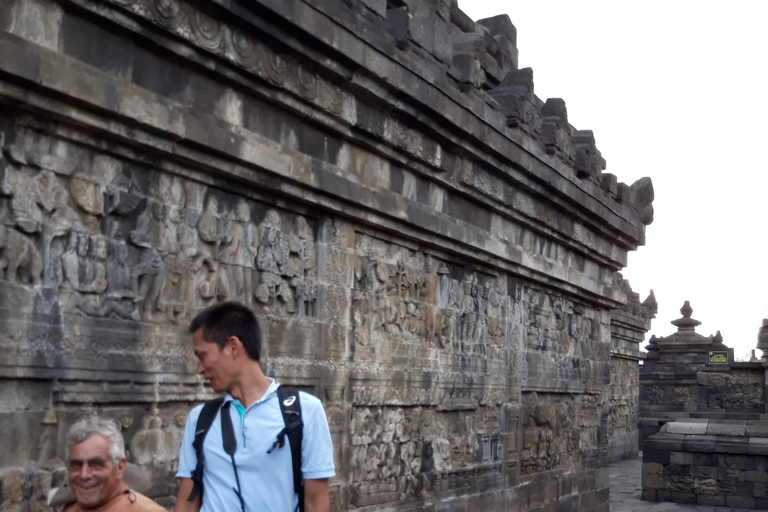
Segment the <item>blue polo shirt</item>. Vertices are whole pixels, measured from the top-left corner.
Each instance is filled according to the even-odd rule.
[[[270,387],[261,399],[245,409],[227,393],[225,400],[232,400],[236,403],[228,408],[237,440],[235,459],[247,512],[294,512],[298,502],[293,486],[292,463],[289,442],[267,454],[284,424],[276,391],[279,385],[270,377]],[[203,479],[204,494],[201,512],[240,511],[240,503],[233,489],[237,487],[230,457],[223,449],[220,411],[214,419],[203,445],[205,457]],[[301,391],[299,396],[303,418],[302,471],[305,480],[330,478],[335,475],[332,443],[325,413],[319,399]],[[196,466],[196,454],[192,446],[197,420],[202,409],[202,404],[192,409],[188,417],[179,457],[177,478],[190,478]]]

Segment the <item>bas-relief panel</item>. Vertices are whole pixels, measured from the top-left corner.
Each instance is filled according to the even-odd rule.
[[[558,468],[569,469],[575,468],[589,453],[600,449],[600,431],[602,410],[600,394],[564,394],[531,392],[522,394],[523,413],[522,417],[523,439],[521,458],[521,473],[531,474]]]
[[[317,284],[316,219],[271,207],[227,191],[147,168],[106,154],[97,154],[76,145],[24,128],[17,132],[0,137],[4,144],[0,180],[0,282],[7,297],[20,292],[47,302],[44,310],[66,315],[130,322],[134,330],[151,324],[186,325],[194,311],[220,300],[233,299],[251,305],[262,316],[284,319],[316,318]]]
[[[635,430],[637,426],[637,415],[638,399],[637,392],[639,384],[639,369],[637,361],[613,357],[611,361],[611,392],[609,404],[608,425],[609,432],[614,432],[618,435],[627,430]]]
[[[389,357],[411,357],[436,352],[464,356],[475,356],[488,360],[501,360],[504,356],[506,305],[504,278],[469,269],[430,254],[359,233],[356,237],[352,320],[355,353],[360,356]]]
[[[710,409],[734,409],[753,410],[761,408],[763,404],[764,384],[764,375],[762,371],[756,372],[734,370],[730,373],[707,373],[705,382],[708,388],[707,405]]]
[[[350,423],[351,449],[350,469],[351,475],[351,501],[356,507],[395,501],[438,491],[469,486],[484,478],[497,476],[500,472],[503,450],[499,416],[501,407],[489,405],[459,410],[452,410],[426,405],[399,406],[389,405],[353,405]]]
[[[509,346],[512,354],[517,354],[520,380],[524,389],[548,391],[577,391],[602,389],[609,381],[610,338],[609,315],[574,301],[565,296],[540,289],[519,281],[509,280]]]

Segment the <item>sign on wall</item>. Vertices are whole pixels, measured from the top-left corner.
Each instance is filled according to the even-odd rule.
[[[728,364],[729,360],[728,351],[709,351],[709,364]]]

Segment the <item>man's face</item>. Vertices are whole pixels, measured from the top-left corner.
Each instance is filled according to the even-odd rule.
[[[217,392],[228,391],[231,381],[232,366],[231,349],[229,343],[221,350],[216,342],[209,342],[204,339],[203,334],[203,327],[193,333],[194,351],[198,360],[197,373],[202,374],[205,379],[209,381],[210,386]]]
[[[111,500],[121,491],[123,474],[127,460],[123,458],[116,466],[109,454],[110,441],[105,437],[97,434],[90,437],[78,444],[71,447],[69,459],[69,479],[70,485],[74,492],[80,508],[87,510],[102,506]]]

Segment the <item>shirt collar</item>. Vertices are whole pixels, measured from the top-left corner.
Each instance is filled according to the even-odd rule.
[[[270,377],[266,377],[270,384],[268,388],[261,398],[254,402],[251,406],[252,407],[265,401],[271,397],[271,395],[275,394],[280,384],[276,382],[275,378]],[[237,409],[241,416],[245,410],[240,402],[236,399],[228,392],[225,395],[224,403],[232,401]]]

